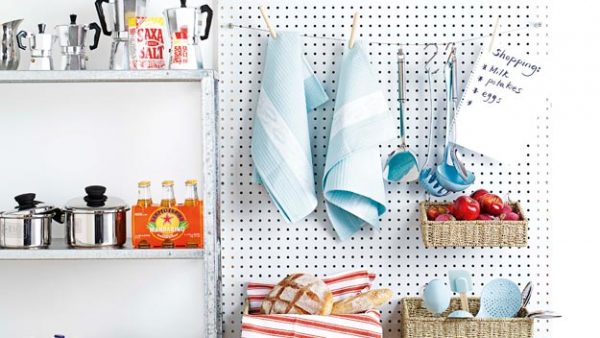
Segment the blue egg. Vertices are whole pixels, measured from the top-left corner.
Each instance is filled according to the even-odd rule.
[[[428,283],[424,290],[422,295],[424,306],[435,315],[441,314],[449,307],[451,298],[451,291],[449,287],[440,279],[434,279]]]

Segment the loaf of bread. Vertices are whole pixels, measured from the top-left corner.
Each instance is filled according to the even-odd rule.
[[[321,279],[309,274],[297,273],[288,276],[276,285],[264,300],[261,307],[261,313],[266,314],[297,314],[330,315],[333,304],[333,296],[327,285]]]
[[[351,314],[362,313],[371,309],[376,309],[391,299],[393,295],[392,291],[388,289],[378,289],[359,294],[334,303],[333,307],[332,314]]]

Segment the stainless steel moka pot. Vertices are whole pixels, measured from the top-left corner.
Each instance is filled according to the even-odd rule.
[[[15,70],[18,68],[20,59],[20,52],[17,43],[17,37],[18,27],[24,19],[20,19],[0,24],[1,34],[2,35],[0,49],[1,58],[0,63],[0,70]]]
[[[187,0],[181,0],[181,7],[177,8],[168,9],[164,11],[171,38],[171,46],[169,67],[172,69],[203,69],[203,64],[200,46],[200,41],[208,39],[212,22],[213,11],[207,4],[200,7],[187,7]],[[206,22],[202,21],[202,13],[207,13]],[[201,34],[202,28],[204,28],[203,34]]]
[[[113,38],[110,57],[110,69],[117,70],[124,70],[129,69],[129,27],[130,19],[138,17],[146,17],[146,0],[96,0],[95,4],[102,30],[104,34]],[[103,3],[108,3],[111,11],[111,15],[105,15]]]
[[[53,70],[52,53],[52,49],[55,39],[55,35],[46,32],[46,25],[41,22],[38,26],[38,33],[29,34],[25,31],[20,31],[17,36],[17,41],[19,48],[26,50],[26,47],[22,40],[29,36],[29,44],[31,59],[29,66],[29,70]]]
[[[56,26],[56,30],[59,43],[61,50],[60,70],[85,70],[87,61],[86,56],[86,49],[87,51],[86,40],[87,34],[90,29],[95,31],[93,44],[88,49],[93,50],[97,48],[101,32],[100,26],[96,23],[92,23],[88,25],[79,25],[76,23],[77,15],[71,13],[70,18],[70,24]]]

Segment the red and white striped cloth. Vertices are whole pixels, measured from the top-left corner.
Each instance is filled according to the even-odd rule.
[[[376,276],[365,269],[341,273],[323,278],[323,280],[329,287],[333,295],[335,302],[370,290]],[[249,302],[250,309],[249,313],[254,314],[259,313],[261,305],[264,299],[276,284],[256,283],[250,282],[247,287],[247,298]]]
[[[380,323],[380,312],[371,310],[363,314],[339,315],[322,316],[314,315],[244,315],[242,321],[242,329],[241,338],[321,338],[382,338],[382,327]]]
[[[241,338],[341,338],[382,338],[381,316],[379,312],[372,310],[362,314],[336,315],[325,316],[311,315],[258,315],[262,301],[274,286],[274,284],[256,283],[249,283],[247,290],[250,315],[243,315]],[[370,290],[375,275],[365,270],[359,270],[339,274],[323,278],[324,282],[328,285],[334,296],[334,302]]]

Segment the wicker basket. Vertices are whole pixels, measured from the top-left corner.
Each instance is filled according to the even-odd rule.
[[[426,248],[435,247],[523,247],[527,246],[527,241],[528,221],[519,203],[510,203],[514,211],[521,216],[522,221],[453,221],[441,222],[429,221],[426,212],[429,206],[436,205],[448,205],[445,203],[420,202],[420,213],[422,236]]]
[[[460,308],[460,298],[453,298],[449,308],[445,313],[438,317],[434,317],[431,312],[424,308],[422,304],[422,299],[418,297],[409,297],[401,300],[401,330],[403,338],[529,338],[533,337],[533,324],[534,320],[526,317],[527,311],[522,309],[516,318],[488,318],[458,319],[448,319],[447,315],[451,312]],[[469,298],[469,308],[471,313],[476,314],[479,309],[479,298]]]

